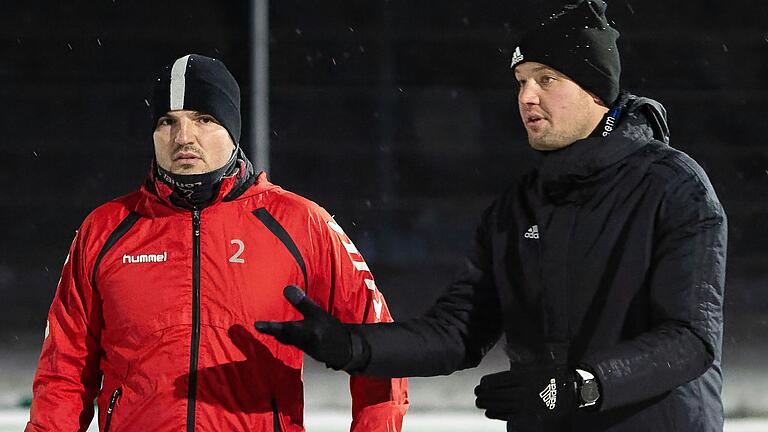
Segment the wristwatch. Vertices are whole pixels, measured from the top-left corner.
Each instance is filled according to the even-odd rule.
[[[593,374],[587,371],[580,369],[575,369],[578,377],[577,382],[577,393],[579,400],[579,408],[594,406],[597,402],[600,396],[598,383]]]

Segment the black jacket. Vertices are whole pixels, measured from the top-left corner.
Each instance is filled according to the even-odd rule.
[[[721,370],[722,313],[726,247],[726,216],[705,173],[689,156],[669,146],[665,109],[655,101],[625,94],[592,136],[546,155],[537,169],[518,180],[487,209],[477,231],[474,247],[459,275],[424,318],[361,330],[372,348],[366,374],[394,376],[431,376],[475,366],[504,332],[511,364],[550,360],[594,371],[602,388],[599,411],[577,413],[562,430],[585,431],[684,431],[707,432],[722,431]]]

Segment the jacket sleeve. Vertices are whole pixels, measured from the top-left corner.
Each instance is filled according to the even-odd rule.
[[[318,243],[314,244],[314,270],[309,284],[310,294],[320,305],[324,305],[330,313],[346,323],[368,323],[391,322],[392,319],[383,296],[377,288],[370,270],[362,256],[340,226],[323,210],[316,221]],[[350,389],[352,400],[352,417],[351,432],[401,432],[403,418],[409,406],[407,391],[407,380],[403,378],[378,378],[354,375],[350,379]]]
[[[727,232],[725,214],[705,174],[694,164],[687,178],[669,181],[667,194],[658,211],[650,272],[647,276],[649,286],[651,330],[618,345],[587,355],[582,365],[594,371],[601,387],[601,407],[603,411],[653,398],[699,377],[712,367],[719,368],[722,339],[724,282]]]
[[[375,376],[425,376],[446,375],[458,370],[476,366],[497,341],[502,331],[502,322],[500,304],[493,278],[489,221],[494,213],[492,205],[485,213],[476,233],[473,248],[463,262],[455,279],[425,315],[399,323],[360,326],[360,331],[370,345],[370,361],[363,372]]]
[[[61,277],[49,312],[45,338],[33,384],[33,397],[29,420],[25,432],[54,431],[66,430],[73,431],[86,431],[93,417],[95,398],[100,386],[99,358],[100,348],[99,344],[102,318],[100,299],[93,290],[85,261],[84,236],[82,226],[74,240],[64,264]]]

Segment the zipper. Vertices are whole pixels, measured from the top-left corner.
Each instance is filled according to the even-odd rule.
[[[276,401],[275,399],[272,399],[272,403],[273,421],[273,428],[274,432],[281,432],[281,428],[279,420],[279,413]]]
[[[122,392],[120,387],[116,388],[111,397],[106,413],[104,432],[108,432],[111,422],[112,416],[116,403]]]
[[[200,210],[194,209],[192,213],[192,247],[193,251],[192,262],[192,328],[190,354],[188,397],[187,428],[187,432],[193,432],[195,429],[195,416],[197,381],[198,355],[200,338]]]

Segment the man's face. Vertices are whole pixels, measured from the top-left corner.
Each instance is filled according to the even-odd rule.
[[[158,120],[153,136],[156,159],[160,167],[175,174],[200,174],[210,172],[223,167],[229,159],[235,147],[233,142],[227,131],[213,116],[195,111],[182,110],[168,112]]]
[[[587,92],[565,75],[543,64],[535,62],[525,62],[515,67],[515,76],[519,86],[518,103],[520,115],[528,135],[529,144],[535,149],[545,151],[555,150],[565,147],[578,140],[587,137],[592,132],[608,109],[602,105],[599,99]]]

